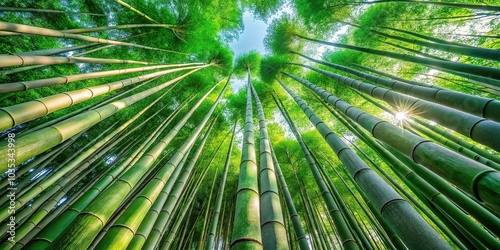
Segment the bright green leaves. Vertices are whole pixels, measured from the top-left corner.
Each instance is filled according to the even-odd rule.
[[[235,73],[238,75],[242,75],[246,74],[250,69],[250,72],[254,72],[252,74],[258,73],[259,72],[260,62],[261,57],[259,53],[258,52],[253,50],[247,53],[238,56],[235,63]]]
[[[281,18],[274,20],[268,28],[267,33],[268,33],[265,38],[264,43],[267,49],[268,50],[278,54],[283,54],[287,53],[291,50],[296,50],[298,45],[294,43],[294,39],[295,35],[299,33],[299,24],[290,16],[286,15]]]

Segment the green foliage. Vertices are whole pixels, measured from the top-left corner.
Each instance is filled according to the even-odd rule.
[[[240,76],[245,74],[249,72],[250,70],[251,74],[255,74],[259,71],[261,55],[256,51],[254,50],[247,53],[242,54],[237,57],[235,63],[235,73]]]
[[[266,1],[256,0],[241,0],[240,2],[242,6],[246,8],[253,13],[253,14],[256,18],[264,21],[266,20],[272,15],[279,11],[285,1],[283,0],[270,0]]]
[[[312,29],[317,33],[324,32],[329,30],[332,23],[342,21],[350,17],[353,7],[348,5],[343,5],[343,4],[352,1],[346,0],[341,1],[333,0],[318,0],[314,1],[302,0],[293,0],[294,4],[297,10],[298,15],[303,19],[307,27]]]
[[[262,57],[260,64],[260,76],[262,80],[262,81],[270,83],[275,81],[276,76],[278,75],[281,70],[285,67],[288,60],[286,60],[284,56],[268,56],[263,58]]]
[[[267,34],[264,40],[265,45],[267,50],[272,52],[276,54],[283,54],[287,53],[291,50],[295,50],[297,46],[294,42],[295,35],[299,33],[299,27],[297,23],[291,16],[287,15],[283,15],[280,19],[275,19],[269,26],[267,30]]]
[[[220,47],[209,52],[213,53],[210,59],[209,63],[214,63],[217,67],[221,69],[221,75],[226,76],[231,72],[232,68],[233,58],[233,53],[227,46],[223,45],[219,45],[218,43],[213,43],[218,45]]]

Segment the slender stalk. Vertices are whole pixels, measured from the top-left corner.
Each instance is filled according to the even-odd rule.
[[[216,200],[216,203],[211,223],[209,227],[209,231],[206,242],[205,247],[206,250],[212,250],[215,244],[215,240],[219,241],[215,235],[218,224],[220,212],[222,206],[222,202],[224,197],[224,193],[226,182],[228,172],[230,163],[230,159],[233,146],[233,142],[236,130],[237,121],[236,119],[233,129],[233,133],[231,139],[229,143],[228,150],[226,156],[222,178],[219,185],[219,188]],[[224,215],[221,217],[224,218]]]
[[[416,39],[412,39],[399,36],[392,35],[371,29],[370,32],[384,37],[418,45],[420,46],[438,50],[452,53],[474,57],[487,59],[491,60],[500,61],[500,51],[490,49],[474,47],[466,46],[461,46],[449,44],[439,43],[434,43],[420,40]]]
[[[9,12],[31,12],[42,13],[57,14],[76,15],[82,15],[101,16],[106,16],[103,14],[94,13],[78,12],[70,12],[59,10],[38,9],[34,8],[24,8],[6,7],[0,7],[0,11]]]
[[[146,46],[129,43],[99,38],[94,37],[75,34],[67,33],[51,29],[27,25],[19,24],[4,22],[0,22],[0,31],[6,31],[15,32],[23,34],[37,35],[50,37],[54,37],[78,40],[95,43],[102,43],[133,47],[151,50],[168,52],[172,52],[171,50],[167,50],[163,49]]]
[[[345,44],[333,43],[311,38],[296,34],[295,36],[306,40],[325,45],[354,50],[376,55],[392,58],[415,63],[425,65],[423,66],[430,65],[435,66],[446,70],[450,70],[462,72],[468,74],[480,76],[493,79],[500,80],[500,69],[489,67],[468,64],[456,62],[438,60],[434,59],[417,57],[417,56],[408,55],[385,51],[367,48],[354,46]],[[500,88],[500,85],[496,86]]]
[[[184,66],[183,64],[175,64],[171,65],[150,66],[146,67],[130,68],[115,70],[96,72],[87,73],[56,77],[20,82],[3,83],[0,89],[0,94],[16,92],[25,91],[29,89],[45,87],[57,85],[61,84],[65,84],[76,81],[91,79],[109,76],[113,76],[118,75],[146,71],[173,67]],[[200,68],[206,67],[208,65],[197,66]],[[3,118],[2,121],[3,124]]]
[[[134,8],[128,4],[121,0],[114,0],[118,3],[122,5],[128,9],[136,13],[150,21],[158,24],[159,22],[156,21],[150,17],[138,10]]]
[[[485,98],[477,96],[462,93],[455,91],[430,86],[428,87],[421,84],[418,86],[411,85],[407,83],[378,77],[347,67],[340,65],[318,60],[296,52],[294,53],[314,62],[328,66],[363,78],[369,81],[389,88],[395,91],[433,102],[437,103],[475,115],[487,118],[500,123],[500,112],[495,112],[494,110],[500,110],[500,101],[489,98]]]
[[[260,190],[260,200],[261,228],[263,247],[267,249],[289,249],[284,222],[276,177],[274,164],[272,158],[270,141],[263,108],[259,97],[253,86],[251,84],[250,88],[253,94],[257,108],[259,124],[259,144]]]
[[[157,27],[170,29],[174,27],[175,27],[175,25],[165,24],[126,24],[128,25],[107,26],[102,27],[86,28],[82,28],[65,30],[61,30],[61,32],[72,34],[78,34],[85,33],[98,32],[110,30],[117,30],[134,28],[138,28]]]
[[[282,189],[283,194],[285,199],[286,206],[288,210],[289,214],[295,233],[297,241],[301,250],[306,250],[310,249],[309,246],[304,229],[300,221],[300,219],[293,202],[291,194],[286,183],[285,179],[278,161],[274,152],[273,148],[271,146],[271,151],[275,168],[279,183]]]
[[[310,169],[313,174],[315,181],[319,188],[324,200],[327,205],[328,211],[334,222],[339,234],[340,240],[341,238],[343,248],[352,249],[358,249],[358,244],[349,229],[348,223],[346,222],[342,213],[335,202],[335,201],[319,171],[318,168],[308,150],[301,136],[292,119],[286,119],[296,139],[299,144],[308,164]],[[285,108],[282,110],[286,110]]]
[[[376,1],[362,2],[353,2],[346,4],[342,4],[331,6],[329,7],[335,7],[347,5],[353,5],[364,4],[368,5],[382,3],[389,3],[396,2],[413,3],[421,4],[438,5],[445,6],[449,7],[464,8],[476,10],[495,11],[496,12],[500,11],[500,6],[489,5],[469,4],[460,3],[446,2],[430,1],[412,0],[374,0]]]
[[[88,43],[90,44],[86,44],[59,48],[45,49],[27,52],[12,53],[13,55],[26,56],[48,56],[56,54],[64,53],[66,52],[79,50],[99,45],[99,43]],[[7,54],[1,54],[4,55],[9,55]]]

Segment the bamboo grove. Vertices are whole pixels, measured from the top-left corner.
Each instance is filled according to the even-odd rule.
[[[380,1],[362,2],[347,0],[204,1],[194,0],[24,1],[10,0],[0,6],[0,249],[426,249],[500,249],[500,6],[494,1]],[[267,52],[252,50],[235,55],[233,44],[245,30],[244,19],[249,14],[268,25],[263,43]]]

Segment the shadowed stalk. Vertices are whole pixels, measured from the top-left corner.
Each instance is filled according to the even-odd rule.
[[[437,103],[469,113],[473,115],[484,117],[500,123],[500,112],[496,112],[496,110],[500,110],[500,101],[489,98],[485,98],[432,86],[428,86],[421,84],[418,86],[411,85],[407,83],[378,77],[344,66],[323,61],[312,58],[297,52],[292,52],[314,62],[321,64],[358,76],[376,84],[384,86],[401,93],[409,95],[429,101]]]
[[[435,103],[404,95],[400,93],[360,81],[307,65],[300,65],[300,66],[311,69],[327,76],[333,79],[337,82],[346,86],[382,100],[400,109],[436,122],[445,127],[449,128],[493,149],[500,151],[500,141],[492,138],[500,138],[500,123],[495,122],[487,119],[482,118]],[[302,83],[303,80],[287,73],[282,73]]]
[[[421,164],[430,170],[469,194],[491,206],[498,208],[500,202],[498,193],[500,189],[500,173],[492,168],[467,158],[413,134],[374,116],[360,110],[307,81],[301,79],[299,82],[310,89],[336,108],[339,111],[343,112],[366,130],[371,132],[374,137],[386,143],[400,152],[412,158],[414,162]]]
[[[386,57],[397,59],[409,62],[420,64],[425,66],[428,65],[439,67],[440,69],[456,71],[462,72],[468,74],[480,76],[493,79],[500,80],[500,69],[495,68],[462,63],[449,61],[445,61],[402,54],[392,52],[373,49],[344,44],[334,43],[319,40],[307,37],[297,34],[295,34],[296,37],[317,43],[330,46],[349,49],[353,50]],[[500,85],[496,86],[500,88]]]
[[[499,219],[467,196],[439,178],[426,172],[421,171],[423,168],[413,162],[407,161],[400,161],[401,157],[397,157],[388,151],[351,120],[341,113],[326,107],[347,127],[368,145],[373,149],[387,162],[390,167],[410,188],[415,187],[418,191],[424,195],[426,199],[450,217],[456,222],[469,228],[474,238],[481,239],[485,242],[494,243],[490,246],[495,246],[496,240],[473,220],[468,216],[472,216],[493,232],[499,231],[498,225],[500,225]],[[461,210],[463,209],[471,214],[467,214]],[[458,204],[460,208],[454,204]],[[448,199],[451,199],[454,203]]]
[[[209,232],[207,236],[205,247],[206,250],[211,250],[214,248],[215,240],[219,240],[215,236],[218,224],[220,212],[222,206],[222,202],[224,197],[224,193],[226,182],[228,172],[230,163],[230,159],[233,146],[233,142],[235,135],[236,131],[237,119],[233,127],[233,131],[231,139],[229,143],[228,150],[226,156],[223,173],[222,178],[219,185],[219,188],[216,200],[216,204],[214,210],[210,226],[209,227]],[[224,215],[221,216],[224,218]]]
[[[375,206],[380,212],[383,217],[409,248],[423,249],[439,246],[440,249],[450,249],[450,247],[427,223],[410,204],[406,201],[375,172],[371,169],[335,134],[313,112],[299,97],[279,81],[278,81],[283,88],[289,93],[309,118],[311,122],[323,136],[325,140],[334,151],[366,195],[373,201]]]
[[[331,216],[334,222],[340,238],[342,242],[342,247],[348,249],[359,249],[358,244],[355,240],[349,229],[349,227],[342,214],[340,209],[338,208],[332,195],[329,191],[324,180],[323,179],[319,170],[308,150],[301,136],[292,119],[286,119],[288,124],[301,148],[302,151],[306,159],[310,169],[314,177],[315,181],[319,188],[324,200],[327,205],[329,215]]]

